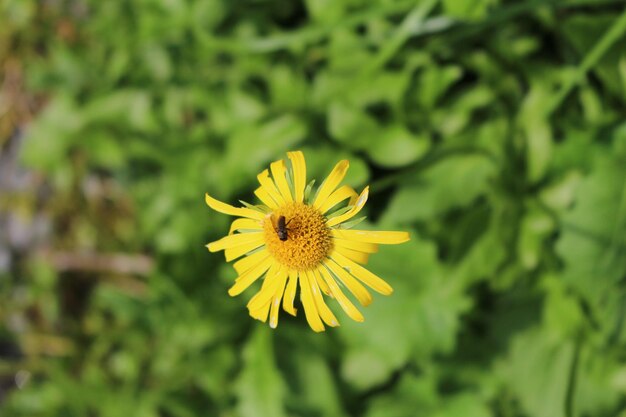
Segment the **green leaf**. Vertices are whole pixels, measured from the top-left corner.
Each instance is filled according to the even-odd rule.
[[[339,101],[334,101],[330,107],[328,117],[328,129],[334,140],[349,148],[356,149],[362,149],[374,144],[376,132],[379,132],[379,128],[374,119],[361,110],[349,104]]]
[[[428,138],[424,137],[417,137],[409,132],[405,127],[399,125],[391,126],[384,130],[377,141],[366,149],[371,159],[380,166],[391,168],[395,168],[408,165],[416,161],[424,155],[430,149],[430,142]]]
[[[565,417],[564,407],[570,367],[574,353],[574,344],[570,341],[552,338],[536,329],[532,329],[521,334],[514,339],[507,358],[499,363],[497,371],[502,377],[508,387],[514,394],[527,414],[538,417]]]
[[[331,74],[339,74],[347,78],[344,80],[352,79],[354,72],[359,70],[370,62],[373,54],[368,49],[362,38],[353,31],[348,29],[338,29],[333,31],[328,49],[330,70],[332,70]]]
[[[442,67],[430,66],[420,75],[420,85],[416,92],[416,97],[419,103],[424,107],[428,109],[434,108],[437,102],[462,75],[462,68],[455,66],[450,66]]]
[[[558,179],[544,188],[540,194],[541,201],[553,210],[561,212],[569,208],[575,200],[575,191],[582,178],[581,172],[576,171],[571,171],[566,173],[563,177]]]
[[[371,78],[364,78],[354,82],[354,87],[347,92],[347,98],[351,104],[364,106],[381,103],[387,103],[393,107],[400,107],[410,83],[410,73],[408,70],[402,71],[389,71],[380,72]]]
[[[138,89],[122,89],[92,100],[83,110],[84,116],[89,122],[100,124],[109,123],[124,124],[130,128],[140,131],[149,132],[155,131],[157,124],[153,110],[154,98],[149,92]]]
[[[541,179],[546,172],[552,159],[553,143],[553,137],[550,123],[546,119],[552,94],[548,86],[542,81],[533,85],[530,91],[525,98],[519,116],[519,124],[524,133],[526,141],[527,175],[529,181],[535,182]]]
[[[547,299],[543,313],[543,322],[546,329],[557,337],[563,340],[569,339],[578,336],[585,325],[585,318],[581,306],[576,297],[568,293],[567,287],[558,276],[549,275],[542,278],[541,284],[546,294]]]
[[[225,405],[230,399],[232,394],[231,379],[231,375],[238,363],[237,352],[235,352],[228,346],[223,345],[209,352],[205,352],[193,362],[194,370],[194,378],[201,390],[202,390]]]
[[[542,256],[543,248],[543,242],[554,229],[555,225],[553,219],[543,210],[536,208],[531,208],[526,214],[520,225],[520,233],[517,250],[520,261],[523,267],[531,271],[536,268]]]
[[[222,178],[229,178],[229,190],[235,190],[247,182],[253,180],[260,171],[262,166],[268,162],[278,159],[285,158],[286,151],[295,150],[296,145],[303,140],[307,132],[307,127],[299,117],[290,114],[286,114],[257,125],[245,125],[236,131],[227,143],[227,149],[221,172]]]
[[[464,19],[475,20],[485,17],[490,6],[498,3],[498,0],[444,0],[443,3],[446,14],[452,16]]]
[[[556,245],[557,251],[564,263],[563,279],[590,303],[605,332],[612,332],[618,321],[620,306],[623,302],[623,291],[616,291],[615,286],[625,276],[626,266],[623,261],[626,250],[626,213],[625,209],[626,193],[626,170],[623,164],[607,155],[596,159],[597,168],[581,182],[576,191],[576,204],[563,219],[563,231]]]
[[[562,21],[560,27],[564,37],[568,40],[581,55],[595,46],[600,38],[606,31],[616,20],[617,13],[606,13],[604,14],[597,14],[592,17],[584,14],[580,14],[574,15]],[[619,96],[623,95],[624,91],[624,87],[620,80],[619,71],[619,62],[623,57],[623,49],[621,44],[618,40],[599,60],[598,63],[593,67],[593,71],[597,74],[602,82],[614,95]]]
[[[461,394],[452,396],[442,399],[442,405],[440,411],[431,414],[435,417],[491,417],[492,415],[485,400],[478,394],[474,393],[463,393]]]
[[[77,107],[69,97],[60,95],[49,103],[41,115],[33,124],[27,132],[28,139],[25,146],[22,157],[25,163],[34,168],[51,171],[65,161],[70,147],[74,144],[79,132],[84,127],[85,121]]]
[[[142,57],[152,76],[156,81],[165,81],[171,77],[173,71],[171,59],[164,48],[158,45],[153,44],[145,47],[142,52],[143,57]]]
[[[336,22],[343,16],[344,12],[345,4],[331,0],[306,0],[307,9],[313,19],[313,20],[329,24]]]
[[[439,399],[437,391],[436,381],[433,375],[421,375],[418,377],[409,373],[405,373],[397,385],[385,395],[378,396],[372,400],[365,417],[404,417],[412,415],[418,410],[425,415],[427,415],[437,409]]]
[[[346,415],[342,406],[340,394],[331,369],[324,357],[311,351],[298,350],[293,359],[295,363],[299,364],[297,371],[299,385],[302,389],[302,394],[301,398],[297,398],[298,404],[306,406],[308,412],[331,417],[337,417]]]
[[[309,99],[310,94],[309,89],[309,85],[305,82],[304,75],[295,71],[291,68],[286,66],[276,66],[269,75],[269,79],[272,101],[275,107],[286,109],[291,109],[301,107],[306,105]]]
[[[393,197],[381,221],[399,224],[428,219],[445,214],[445,212],[453,208],[466,206],[488,190],[489,181],[495,173],[495,168],[490,160],[481,155],[461,155],[447,158],[436,164],[417,177],[416,184],[409,184],[401,187]]]
[[[387,281],[394,289],[394,293],[387,297],[374,297],[374,302],[364,310],[365,324],[343,320],[339,335],[347,346],[347,352],[341,368],[342,375],[351,385],[360,390],[364,390],[385,382],[392,372],[402,367],[412,356],[425,360],[435,353],[449,352],[454,348],[459,322],[459,315],[469,306],[457,283],[449,279],[436,259],[435,248],[430,242],[415,239],[396,247],[384,247],[371,259],[368,269]],[[402,321],[402,326],[389,325],[397,321]]]
[[[256,326],[243,350],[244,367],[240,374],[235,386],[235,392],[238,399],[237,409],[241,417],[287,416],[283,407],[284,398],[286,393],[283,379],[276,367],[274,357],[274,352],[272,340],[273,334],[270,328],[262,326]]]

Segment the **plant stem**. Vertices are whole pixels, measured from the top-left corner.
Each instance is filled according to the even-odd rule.
[[[588,53],[572,75],[560,89],[553,101],[547,108],[547,115],[550,115],[558,109],[563,101],[575,86],[582,81],[587,73],[604,55],[614,43],[624,36],[626,32],[626,8],[620,16]]]

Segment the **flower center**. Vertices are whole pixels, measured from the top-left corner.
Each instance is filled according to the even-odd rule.
[[[301,203],[287,203],[274,211],[264,222],[264,233],[267,250],[279,263],[289,268],[300,271],[314,268],[327,256],[332,247],[332,242],[325,218],[321,213],[312,207]],[[283,229],[280,224],[280,216],[284,216],[285,224]]]

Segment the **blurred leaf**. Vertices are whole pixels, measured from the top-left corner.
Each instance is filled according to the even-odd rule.
[[[574,353],[573,343],[564,340],[552,338],[536,329],[532,329],[519,335],[514,340],[507,358],[498,364],[498,371],[502,376],[521,404],[527,414],[539,417],[564,417],[564,406],[570,367]]]
[[[521,228],[518,243],[518,255],[523,267],[530,270],[535,269],[540,261],[543,249],[543,241],[555,228],[554,222],[550,216],[543,211],[536,208],[531,208],[522,221],[520,227]]]
[[[74,144],[75,136],[83,127],[85,122],[78,109],[69,97],[61,95],[50,103],[37,121],[27,131],[27,138],[22,158],[27,165],[39,169],[49,171],[66,161],[67,154],[70,148]]]
[[[626,123],[623,123],[615,129],[614,133],[615,137],[613,143],[613,148],[617,158],[623,161],[626,160]]]
[[[220,23],[227,13],[227,7],[219,0],[208,0],[206,1],[193,2],[190,6],[189,17],[194,28],[200,31],[206,30],[208,28],[213,29]]]
[[[550,125],[546,119],[550,98],[552,94],[545,85],[537,83],[531,90],[524,100],[520,114],[520,123],[522,128],[525,133],[526,145],[527,167],[527,176],[530,182],[535,182],[541,179],[547,170],[552,158],[553,140]]]
[[[272,338],[272,330],[266,327],[257,326],[243,350],[244,367],[237,381],[235,388],[238,399],[237,407],[239,414],[244,417],[286,416],[283,406],[285,388],[283,380],[275,366]]]
[[[412,355],[425,360],[435,352],[448,352],[454,348],[455,335],[458,328],[458,315],[468,307],[467,301],[454,281],[445,280],[445,273],[437,262],[432,244],[414,237],[412,241],[395,248],[383,249],[371,261],[369,269],[390,283],[395,289],[394,294],[383,298],[377,297],[365,313],[365,324],[343,321],[340,335],[348,347],[342,370],[342,376],[356,388],[362,390],[384,383],[394,370],[401,368]],[[403,326],[391,326],[396,320],[402,320]],[[401,263],[405,266],[401,270],[396,267]]]
[[[158,81],[164,81],[171,77],[173,69],[172,68],[172,64],[170,58],[164,48],[154,44],[143,48],[143,58],[150,71],[153,78]]]
[[[337,22],[342,17],[344,10],[343,10],[345,6],[340,2],[329,0],[306,0],[307,9],[314,20],[322,22],[326,24]]]
[[[626,386],[622,385],[624,381],[620,381],[626,368],[623,362],[619,357],[619,352],[591,349],[582,349],[580,360],[580,376],[577,380],[577,384],[575,396],[575,406],[581,415],[596,413],[610,414],[614,409],[619,408],[619,404],[623,397]]]
[[[334,72],[346,75],[363,67],[372,59],[372,55],[367,49],[361,38],[357,34],[352,31],[338,29],[333,32],[328,50],[329,52],[330,67]]]
[[[479,86],[466,91],[461,95],[450,100],[452,104],[448,106],[442,106],[433,110],[432,117],[432,123],[439,132],[448,138],[455,138],[463,133],[472,120],[473,113],[489,105],[493,100],[493,94],[488,88]],[[472,135],[483,137],[483,135],[473,133]],[[493,147],[493,141],[489,144]],[[486,138],[492,139],[490,135]]]
[[[567,293],[566,287],[556,277],[548,276],[541,282],[547,294],[548,301],[543,312],[543,318],[546,329],[557,336],[562,339],[567,339],[575,337],[580,333],[584,326],[585,320],[582,310],[577,298]]]
[[[230,376],[238,361],[236,353],[228,346],[221,346],[215,350],[202,355],[198,359],[194,364],[194,376],[198,382],[199,387],[223,406],[228,403],[232,394]]]
[[[561,211],[570,207],[575,198],[575,191],[581,180],[581,173],[574,171],[570,171],[562,178],[549,185],[542,190],[540,196],[541,200],[550,208],[554,210]]]
[[[626,250],[624,238],[626,229],[624,206],[626,171],[622,165],[610,158],[599,158],[597,162],[597,169],[583,180],[576,190],[576,204],[563,220],[566,226],[557,244],[557,250],[565,263],[564,277],[567,282],[591,300],[598,303],[604,292],[609,290],[622,277],[626,267],[621,260]]]
[[[237,188],[241,182],[254,180],[262,165],[270,161],[281,158],[287,151],[296,150],[295,145],[302,141],[307,132],[307,127],[297,116],[286,114],[258,125],[252,125],[244,126],[237,130],[229,140],[221,172],[221,179],[225,184],[229,184],[231,191]]]
[[[493,415],[489,410],[486,403],[479,395],[467,393],[468,394],[461,394],[449,397],[444,400],[441,411],[432,414],[437,417],[489,417]]]
[[[405,374],[394,388],[388,395],[381,396],[374,398],[366,414],[366,417],[402,417],[413,414],[417,410],[427,413],[435,409],[438,402],[438,396],[436,382],[431,375],[424,375],[417,377],[411,374]]]
[[[128,127],[142,131],[153,131],[156,127],[156,121],[153,114],[153,98],[145,91],[134,89],[128,89],[126,90],[120,90],[105,96],[95,99],[83,110],[85,119],[92,123],[102,123],[113,122],[126,124]]]
[[[443,3],[446,14],[460,18],[473,20],[481,18],[485,16],[489,7],[497,3],[497,0],[472,0],[468,1],[458,0],[444,0]]]
[[[610,14],[597,14],[592,17],[585,15],[575,15],[565,19],[560,27],[565,37],[581,55],[595,45],[598,40],[606,30],[615,21],[617,14],[612,13]],[[624,55],[623,49],[617,41],[593,68],[607,88],[616,96],[622,96],[624,91],[624,85],[621,83],[618,70],[618,62]]]
[[[342,408],[340,396],[330,368],[323,357],[315,355],[311,352],[303,352],[295,357],[295,362],[299,364],[298,372],[300,385],[302,387],[303,395],[302,402],[308,406],[311,411],[324,416],[337,417],[346,415]]]
[[[380,103],[387,103],[392,106],[396,106],[400,105],[409,87],[410,79],[410,73],[407,69],[403,71],[387,71],[378,73],[375,77],[362,79],[348,93],[348,100],[354,105],[370,105]]]
[[[293,69],[286,66],[276,66],[269,75],[269,79],[273,104],[279,108],[291,109],[304,106],[308,103],[310,94],[309,87],[305,81],[303,75],[298,73]]]
[[[418,177],[416,183],[403,185],[393,197],[381,221],[386,222],[392,221],[399,224],[420,220],[424,220],[438,216],[453,208],[466,206],[486,191],[491,177],[495,174],[495,168],[489,160],[480,155],[463,155],[446,158],[431,167]]]
[[[362,149],[367,147],[375,142],[374,138],[379,129],[374,119],[364,112],[345,103],[338,101],[331,104],[328,117],[328,129],[333,138],[350,149]]]
[[[125,149],[117,138],[109,133],[94,131],[91,136],[87,138],[89,152],[94,164],[95,165],[111,169],[116,168],[120,168],[124,166],[126,161]]]
[[[424,137],[416,137],[413,135],[402,126],[396,125],[386,129],[372,146],[368,147],[367,151],[373,161],[379,165],[392,168],[404,166],[416,161],[426,153],[430,147],[430,141]]]
[[[462,75],[462,69],[456,66],[451,66],[440,68],[434,66],[430,66],[424,70],[420,77],[420,83],[419,87],[416,91],[416,97],[419,103],[427,109],[435,107],[437,102],[446,92]]]

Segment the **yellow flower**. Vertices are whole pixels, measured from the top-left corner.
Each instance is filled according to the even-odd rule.
[[[368,186],[359,195],[348,185],[339,186],[350,166],[347,160],[340,161],[317,190],[312,194],[313,182],[306,184],[306,166],[303,152],[287,152],[290,164],[282,160],[271,163],[269,171],[265,170],[257,176],[260,186],[254,193],[263,204],[255,206],[242,202],[246,207],[235,207],[219,201],[206,194],[206,203],[214,210],[237,217],[231,224],[229,235],[207,245],[210,252],[225,250],[226,262],[241,258],[232,264],[239,276],[229,291],[230,296],[239,295],[258,279],[264,277],[261,289],[250,300],[247,305],[250,314],[253,318],[266,322],[269,314],[271,328],[277,327],[280,303],[285,311],[295,316],[294,300],[299,285],[300,297],[309,326],[316,332],[325,331],[324,323],[332,327],[339,326],[337,318],[325,303],[322,293],[336,300],[348,316],[356,321],[363,322],[363,316],[344,293],[343,286],[365,307],[372,302],[372,296],[363,284],[384,295],[392,294],[391,286],[361,265],[367,263],[370,254],[377,252],[379,244],[399,244],[409,240],[408,232],[351,230],[362,218],[347,222],[363,209],[368,196]]]

